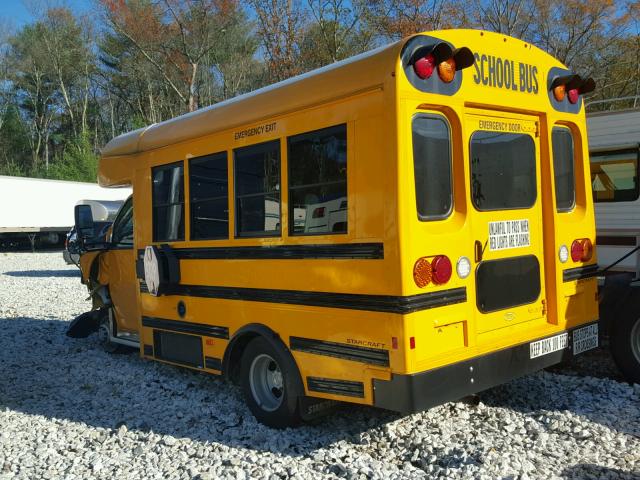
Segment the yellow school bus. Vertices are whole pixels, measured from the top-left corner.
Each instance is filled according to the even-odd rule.
[[[371,405],[408,414],[469,395],[570,358],[598,345],[595,238],[583,98],[594,86],[533,45],[504,35],[476,30],[449,30],[424,33],[204,109],[117,137],[105,146],[98,169],[101,186],[133,186],[133,195],[120,212],[107,243],[83,256],[84,279],[100,295],[107,341],[138,346],[142,357],[219,375],[240,382],[253,415],[269,426],[286,427],[316,414],[337,401]]]

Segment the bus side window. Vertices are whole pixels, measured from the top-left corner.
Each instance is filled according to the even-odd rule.
[[[432,115],[418,115],[413,118],[412,127],[413,156],[414,166],[416,201],[418,216],[421,221],[439,220],[446,218],[451,214],[453,207],[452,169],[450,130],[447,123],[443,117]]]
[[[189,164],[190,206],[191,217],[190,228],[190,239],[194,240],[211,239],[227,239],[229,234],[228,229],[229,220],[228,197],[227,155],[226,151],[197,158],[191,159]]]
[[[280,140],[235,149],[234,154],[236,236],[243,237],[276,236],[280,235]]]
[[[552,138],[553,160],[555,180],[556,208],[558,212],[564,212],[572,210],[575,205],[575,196],[576,192],[574,167],[575,169],[574,146],[573,137],[571,131],[565,127],[554,127],[552,131]]]
[[[153,220],[153,242],[184,240],[184,197],[183,162],[166,165],[152,168],[152,198]]]
[[[337,126],[290,137],[288,141],[289,201],[289,235],[301,235],[347,233],[347,125]]]

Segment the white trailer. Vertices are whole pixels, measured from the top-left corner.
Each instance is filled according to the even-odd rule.
[[[19,177],[0,176],[0,247],[10,247],[29,240],[33,249],[36,244],[51,245],[59,243],[63,240],[66,233],[74,224],[74,207],[81,201],[87,199],[109,201],[126,199],[131,193],[131,188],[104,188],[92,183],[73,182]]]
[[[612,354],[621,370],[630,381],[640,383],[640,109],[592,113],[587,116],[587,124],[591,165],[591,176],[596,218],[596,245],[598,262],[602,273],[600,279],[600,313],[604,328],[609,328]]]

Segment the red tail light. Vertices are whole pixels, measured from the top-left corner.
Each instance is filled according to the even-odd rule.
[[[431,77],[435,69],[436,65],[436,60],[434,55],[430,53],[423,57],[415,61],[413,65],[414,70],[417,76],[422,79],[427,79]]]
[[[581,261],[584,251],[582,243],[580,240],[574,240],[571,246],[571,257],[574,262],[578,262]]]
[[[433,283],[437,285],[445,284],[450,280],[452,273],[452,265],[450,260],[444,255],[438,255],[431,261]]]
[[[313,211],[312,218],[321,218],[325,216],[325,207],[320,207],[318,208],[317,208]]]
[[[574,262],[582,261],[583,262],[591,260],[593,256],[593,244],[590,239],[586,238],[574,240],[571,246],[571,257]]]

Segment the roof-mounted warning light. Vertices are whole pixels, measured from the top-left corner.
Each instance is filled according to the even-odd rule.
[[[456,71],[472,66],[475,60],[472,51],[466,47],[458,48],[454,50],[448,43],[441,42],[433,45],[421,46],[415,49],[410,58],[409,64],[413,66],[414,71],[420,79],[425,80],[431,77],[436,67],[440,78],[444,83],[449,83],[454,80]]]
[[[593,91],[595,88],[595,82],[592,78],[582,79],[578,74],[571,74],[569,75],[559,76],[555,77],[551,83],[550,89],[552,90],[554,99],[559,102],[563,102],[566,97],[568,99],[569,103],[574,104],[578,103],[580,96]]]

